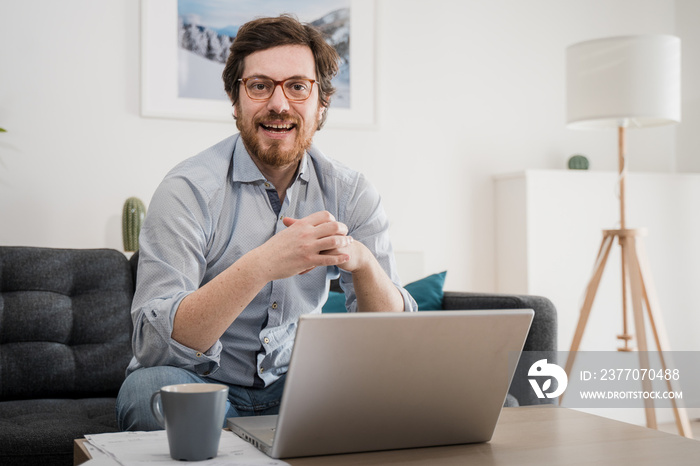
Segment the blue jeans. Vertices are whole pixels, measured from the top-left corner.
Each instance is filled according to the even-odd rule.
[[[117,420],[119,428],[124,431],[149,431],[162,429],[153,416],[150,407],[151,396],[162,387],[168,385],[188,383],[221,383],[216,381],[200,377],[193,373],[181,368],[166,366],[141,368],[128,375],[119,392],[116,405]],[[226,418],[231,417],[278,414],[286,375],[282,377],[271,385],[260,389],[229,385],[229,393],[226,405]]]

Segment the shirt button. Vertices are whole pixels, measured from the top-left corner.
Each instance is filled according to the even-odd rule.
[[[259,373],[262,374],[263,374],[264,370],[262,367],[259,369]]]
[[[265,181],[264,185],[267,189],[268,188],[271,186],[270,183],[266,182]]]
[[[271,306],[273,310],[274,309],[277,309],[278,305],[277,302],[273,302]]]
[[[271,343],[270,342],[269,338],[267,337],[264,338],[264,343],[267,344]]]
[[[197,352],[196,355],[196,357],[201,357],[202,355],[202,353],[201,352]]]

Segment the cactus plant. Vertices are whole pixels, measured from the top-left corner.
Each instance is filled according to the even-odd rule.
[[[569,158],[568,163],[568,168],[578,170],[588,170],[589,166],[589,162],[587,158],[583,155],[577,154]]]
[[[124,250],[127,252],[133,252],[139,250],[139,236],[141,228],[146,212],[146,208],[143,202],[139,199],[135,197],[130,197],[124,203],[122,215],[122,230]]]

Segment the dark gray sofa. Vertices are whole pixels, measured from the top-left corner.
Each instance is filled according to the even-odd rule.
[[[131,332],[130,306],[133,294],[137,255],[130,262],[120,251],[105,249],[62,249],[0,246],[0,464],[4,466],[19,465],[72,465],[74,440],[86,434],[117,431],[115,415],[115,400],[131,355]],[[535,310],[535,318],[524,349],[554,362],[556,355],[556,312],[550,300],[541,297],[447,292],[442,303],[445,309],[482,309],[531,308]],[[523,377],[522,384],[512,383],[510,391],[520,405],[552,403],[552,399],[538,400]],[[533,361],[527,359],[520,362],[517,370],[526,372]]]
[[[44,248],[0,247],[0,465],[71,465],[73,460],[73,440],[86,434],[117,431],[115,415],[115,400],[131,355],[131,328],[130,308],[134,288],[133,273],[126,256],[115,250],[68,250]]]

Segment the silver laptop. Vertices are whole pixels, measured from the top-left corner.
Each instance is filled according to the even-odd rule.
[[[281,403],[279,415],[227,419],[231,430],[273,458],[284,458],[483,442],[491,439],[535,312],[528,310],[444,311],[408,313],[365,313],[304,315],[300,319]]]

